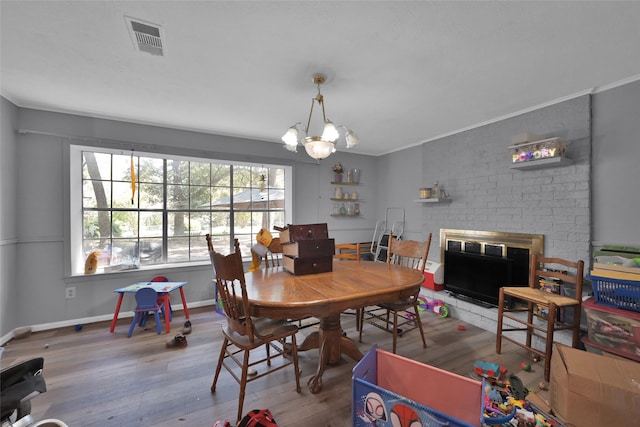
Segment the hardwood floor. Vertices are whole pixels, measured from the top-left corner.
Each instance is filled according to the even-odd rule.
[[[226,371],[222,370],[216,393],[212,394],[210,388],[222,339],[220,326],[225,320],[210,307],[191,310],[192,332],[188,337],[188,347],[173,349],[165,348],[165,341],[179,331],[185,319],[182,312],[174,312],[171,335],[157,335],[151,318],[145,330],[137,327],[131,339],[126,338],[131,319],[119,320],[114,334],[109,333],[109,322],[90,324],[77,333],[72,327],[34,333],[26,338],[6,343],[1,362],[3,368],[39,355],[45,358],[44,373],[48,391],[32,400],[32,413],[36,419],[59,418],[71,427],[126,426],[162,426],[211,427],[217,419],[229,419],[233,425],[237,409],[238,385]],[[254,408],[269,408],[280,426],[320,426],[345,427],[351,425],[351,371],[356,362],[346,357],[337,365],[328,368],[323,377],[323,390],[318,394],[311,394],[305,384],[316,368],[319,354],[315,351],[300,352],[300,361],[302,393],[296,393],[292,369],[284,369],[248,385],[244,406],[245,413]],[[531,355],[513,344],[505,344],[501,355],[495,354],[495,334],[452,318],[443,319],[425,311],[422,317],[428,348],[424,348],[415,330],[398,339],[398,354],[465,376],[471,376],[474,361],[481,360],[498,363],[519,376],[527,387],[537,387],[542,378],[543,364],[534,362],[532,372],[521,371],[520,363],[531,362]],[[376,342],[382,350],[391,351],[392,335],[365,324],[362,343],[357,343],[364,354]],[[348,335],[357,341],[354,316],[343,315],[343,328]],[[314,329],[309,328],[299,331],[298,343]],[[457,329],[462,324],[466,330]]]

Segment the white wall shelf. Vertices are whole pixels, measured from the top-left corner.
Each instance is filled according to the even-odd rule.
[[[511,169],[522,170],[532,170],[545,168],[566,166],[572,164],[573,162],[572,160],[565,157],[554,157],[545,159],[525,161],[526,162],[513,163],[510,167]]]
[[[446,203],[451,202],[451,198],[427,198],[425,199],[415,199],[414,202],[419,203]]]

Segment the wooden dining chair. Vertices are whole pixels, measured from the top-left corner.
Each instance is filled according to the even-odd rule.
[[[335,248],[336,252],[333,257],[334,260],[341,260],[360,261],[361,257],[361,243],[342,243],[340,244],[335,244]],[[355,315],[356,317],[356,330],[359,331],[360,329],[360,320],[361,314],[359,308],[354,310],[352,309],[344,311],[342,314]]]
[[[283,251],[281,243],[279,237],[277,238],[273,238],[270,244],[264,257],[265,265],[266,268],[281,266],[282,264]]]
[[[211,392],[215,392],[220,372],[223,366],[240,385],[237,422],[242,418],[246,384],[293,364],[295,372],[296,391],[300,393],[298,358],[296,339],[297,327],[287,321],[253,317],[249,315],[250,307],[246,287],[241,254],[238,240],[234,239],[235,252],[226,256],[213,251],[212,255],[218,288],[227,320],[222,329],[224,337],[212,385]],[[261,365],[255,376],[248,377],[249,369],[257,365]],[[251,358],[251,352],[263,346],[265,352]],[[283,356],[281,363],[272,368],[272,361],[279,356]],[[290,344],[285,343],[288,337],[292,338]],[[241,352],[243,357],[236,357]],[[284,358],[286,353],[290,358]]]
[[[362,309],[361,314],[359,338],[362,342],[362,334],[365,322],[393,334],[393,353],[396,353],[398,335],[403,335],[410,330],[419,329],[424,349],[427,347],[419,311],[419,295],[420,287],[409,298],[388,303],[381,303],[374,307]],[[427,240],[423,242],[411,240],[399,240],[394,238],[390,232],[387,253],[387,263],[404,266],[411,269],[418,270],[424,273],[432,237],[431,232],[428,236]]]
[[[558,258],[545,258],[533,253],[531,257],[529,280],[528,286],[499,288],[499,297],[496,342],[496,353],[500,354],[503,339],[513,343],[544,359],[544,377],[547,382],[550,378],[550,364],[555,331],[568,330],[572,332],[572,347],[577,348],[579,344],[584,264],[581,260],[576,262]],[[527,332],[524,342],[512,333],[516,331]],[[510,304],[506,307],[506,298],[511,298]],[[533,342],[533,336],[542,341]],[[505,327],[505,319],[509,320]]]

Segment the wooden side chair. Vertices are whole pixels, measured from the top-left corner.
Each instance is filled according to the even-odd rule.
[[[415,293],[406,299],[393,302],[380,304],[375,307],[362,309],[360,324],[360,333],[359,338],[361,343],[364,324],[367,323],[393,334],[393,353],[396,353],[397,343],[397,337],[413,329],[419,329],[424,348],[426,348],[426,342],[419,312],[419,287]],[[394,239],[390,232],[387,254],[387,263],[401,265],[424,273],[432,237],[430,232],[426,241],[402,240]]]
[[[551,356],[554,339],[554,332],[562,330],[570,330],[572,334],[572,346],[577,349],[579,342],[584,264],[582,260],[575,262],[559,258],[547,258],[532,254],[528,287],[504,287],[500,289],[497,324],[496,353],[501,354],[502,340],[504,339],[526,349],[532,353],[544,358],[544,379],[549,382]],[[504,334],[513,331],[526,332],[526,338],[523,343],[515,334]],[[563,288],[571,288],[568,296],[566,292],[552,293],[554,287],[559,290]],[[533,337],[541,339],[543,344],[534,345]],[[505,306],[506,297],[512,298],[510,307]],[[509,319],[509,325],[505,325],[504,319]],[[568,316],[568,310],[572,310],[572,316]],[[544,350],[538,349],[544,345]]]
[[[237,422],[242,418],[246,384],[269,374],[294,364],[297,393],[301,391],[299,380],[300,375],[296,341],[297,326],[286,321],[250,317],[250,307],[246,289],[242,260],[238,240],[235,238],[235,253],[225,256],[214,251],[212,257],[216,274],[216,279],[226,318],[226,322],[223,327],[224,341],[221,348],[213,382],[211,386],[211,393],[215,392],[220,372],[223,365],[240,385]],[[261,368],[255,376],[248,378],[248,369],[260,364]],[[256,357],[251,358],[251,352],[264,346],[265,354],[261,353]],[[271,368],[272,360],[281,355],[284,361]],[[286,339],[291,337],[291,343],[286,345]],[[290,358],[283,357],[290,351]],[[242,357],[236,356],[242,352]],[[266,363],[266,367],[261,366]]]
[[[336,253],[334,254],[333,259],[342,261],[343,260],[360,261],[361,257],[361,243],[342,243],[340,244],[335,244]],[[356,330],[359,331],[360,327],[361,309],[349,310],[343,312],[343,314],[354,315],[356,316]]]

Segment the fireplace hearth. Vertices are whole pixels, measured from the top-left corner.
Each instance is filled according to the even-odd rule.
[[[544,235],[487,231],[447,229],[440,229],[441,262],[444,266],[445,290],[455,296],[463,298],[482,305],[497,306],[499,289],[503,286],[528,286],[530,255],[535,253],[543,256],[544,242]]]

